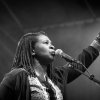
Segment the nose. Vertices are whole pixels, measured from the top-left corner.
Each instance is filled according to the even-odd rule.
[[[54,49],[56,48],[52,45],[50,45],[50,49],[56,50]]]

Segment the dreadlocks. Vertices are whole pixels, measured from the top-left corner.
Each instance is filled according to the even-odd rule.
[[[35,44],[37,41],[37,36],[42,35],[44,35],[46,33],[42,31],[34,33],[28,33],[23,36],[18,43],[18,44],[15,55],[13,62],[13,63],[12,67],[15,68],[23,68],[21,67],[25,68],[31,75],[33,72],[33,70],[31,66],[33,66],[34,60],[33,61],[34,58],[31,53],[34,48]]]

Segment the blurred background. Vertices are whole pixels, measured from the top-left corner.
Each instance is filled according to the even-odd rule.
[[[91,43],[98,34],[99,31],[100,33],[100,9],[99,0],[32,0],[34,1],[28,0],[0,0],[0,81],[1,81],[5,74],[7,72],[10,70],[13,59],[17,45],[17,43],[23,34],[27,33],[28,32],[45,31],[53,42],[53,43],[57,49],[58,47],[71,56],[75,58],[79,53]],[[67,88],[68,93],[65,95],[68,95],[68,100],[100,100],[100,86],[91,81],[86,77],[82,74],[81,76],[68,85]],[[94,74],[97,79],[100,80],[100,57],[98,57],[93,63],[88,70],[91,74]],[[55,66],[61,66],[67,63],[63,59],[57,58],[54,63]]]

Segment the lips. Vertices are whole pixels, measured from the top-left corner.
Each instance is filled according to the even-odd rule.
[[[52,51],[51,54],[53,56],[55,56],[55,51]]]

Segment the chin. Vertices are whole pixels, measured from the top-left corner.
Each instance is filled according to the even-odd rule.
[[[54,58],[52,57],[45,59],[45,63],[46,62],[49,64],[53,62],[54,60]]]
[[[54,56],[50,56],[50,58],[53,62],[54,59]]]

